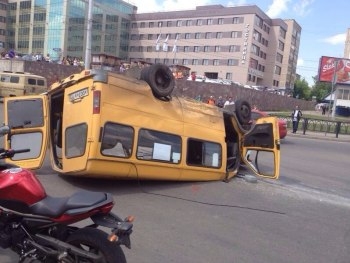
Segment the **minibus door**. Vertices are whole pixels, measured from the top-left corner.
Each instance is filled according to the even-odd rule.
[[[90,137],[91,137],[92,109],[92,96],[89,96],[90,91],[89,86],[92,80],[85,80],[85,81],[71,86],[65,89],[64,93],[63,111],[61,120],[62,137],[62,173],[66,173],[82,171],[86,169],[91,142]]]
[[[15,154],[15,156],[10,159],[5,159],[5,163],[11,163],[20,167],[30,169],[37,169],[41,167],[46,154],[48,139],[48,104],[46,95],[32,95],[34,96],[16,97],[6,97],[3,104],[4,110],[4,123],[9,126],[10,130],[9,134],[5,135],[3,145],[5,149],[21,150],[28,149],[30,150],[27,152]]]
[[[244,135],[242,145],[243,149],[241,153],[241,157],[246,166],[257,175],[263,177],[274,179],[278,179],[279,175],[280,167],[280,145],[279,132],[278,125],[276,117],[266,117],[257,119],[255,124],[252,128],[248,133]]]

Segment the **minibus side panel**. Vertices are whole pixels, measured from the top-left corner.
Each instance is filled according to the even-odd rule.
[[[48,104],[46,95],[37,95],[35,96],[15,97],[9,98],[5,98],[4,103],[4,121],[11,129],[11,134],[4,136],[4,146],[7,150],[11,148],[16,150],[25,149],[30,149],[30,151],[28,152],[16,154],[12,159],[6,159],[6,162],[17,165],[23,168],[34,169],[40,168],[45,157],[48,139]]]

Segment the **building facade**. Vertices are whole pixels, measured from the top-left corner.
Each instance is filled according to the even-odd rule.
[[[142,60],[148,63],[164,63],[170,65],[185,65],[198,75],[204,75],[209,78],[219,78],[232,80],[244,84],[275,88],[286,87],[293,87],[296,73],[296,65],[299,47],[301,27],[293,20],[270,19],[257,5],[248,6],[226,7],[220,5],[198,6],[193,10],[134,14],[130,32],[129,60],[134,61]]]
[[[6,35],[6,19],[7,1],[5,0],[0,0],[0,54],[5,51]]]
[[[78,0],[71,0],[67,1],[61,0],[56,1],[48,0],[8,0],[7,27],[7,50],[12,49],[21,54],[36,54],[40,53],[44,55],[49,54],[53,60],[59,60],[66,56],[83,58],[86,50],[86,42],[88,19],[88,1]],[[100,0],[95,2],[92,8],[91,53],[101,53],[126,59],[128,55],[130,15],[136,12],[137,8],[129,3],[122,1]]]

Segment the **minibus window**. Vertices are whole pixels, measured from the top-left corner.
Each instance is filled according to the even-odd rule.
[[[65,154],[67,158],[78,157],[84,155],[86,147],[87,139],[87,133],[88,127],[86,123],[82,123],[74,126],[68,127],[65,132]]]
[[[174,163],[179,163],[181,159],[181,137],[179,136],[157,131],[142,129],[139,132],[137,152],[137,158],[144,160],[156,160]]]
[[[45,86],[45,81],[41,79],[37,79],[37,85],[40,86]]]
[[[22,160],[32,158],[38,158],[40,155],[42,142],[43,138],[43,134],[40,132],[29,132],[31,133],[19,134],[14,134],[10,136],[10,148],[15,149],[30,149],[30,151],[29,152],[17,154],[13,157],[11,159],[15,161],[18,160]]]
[[[31,85],[36,85],[36,79],[28,78],[28,84]]]
[[[101,153],[104,155],[119,157],[125,157],[130,158],[132,151],[132,146],[134,135],[134,131],[132,127],[114,123],[106,123],[103,130],[103,135],[101,145]]]
[[[190,165],[200,166],[211,167],[219,168],[221,166],[222,158],[222,149],[220,144],[216,143],[197,140],[193,139],[189,139],[188,141],[187,154],[187,164]]]
[[[19,83],[19,77],[17,76],[12,76],[10,80],[11,83]]]

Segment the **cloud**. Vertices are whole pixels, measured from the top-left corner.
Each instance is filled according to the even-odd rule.
[[[246,5],[247,3],[247,1],[245,0],[239,0],[235,1],[228,1],[227,6],[231,7],[235,6],[239,6]]]
[[[304,64],[304,60],[302,58],[298,58],[297,62],[297,66],[303,66]]]
[[[192,10],[196,8],[196,6],[199,6],[212,4],[213,0],[198,0],[194,1],[186,0],[162,0],[164,1],[156,0],[147,0],[147,2],[144,0],[133,0],[133,5],[137,6],[138,10],[137,12],[140,13],[154,12],[165,11],[189,10]]]
[[[336,45],[340,44],[344,45],[344,44],[346,40],[346,33],[342,33],[344,34],[339,34],[323,39],[322,41],[327,43],[329,44]]]
[[[280,17],[280,14],[288,10],[288,3],[292,0],[273,0],[273,3],[269,6],[267,11],[266,12],[266,13],[269,17],[274,18]]]
[[[296,14],[300,16],[306,16],[309,12],[310,14],[311,9],[309,8],[312,4],[315,1],[313,0],[302,0],[296,3],[295,2],[293,9]]]

